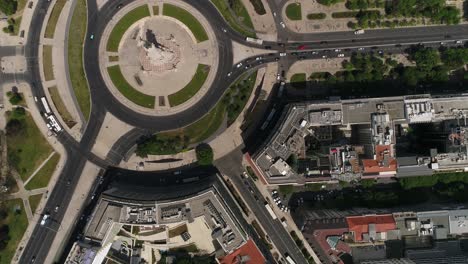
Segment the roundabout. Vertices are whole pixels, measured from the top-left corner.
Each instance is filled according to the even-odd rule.
[[[166,3],[155,5],[151,8],[142,1],[136,1],[116,14],[116,18],[110,21],[104,31],[99,47],[99,61],[100,71],[106,85],[113,96],[121,103],[138,113],[155,116],[173,114],[185,110],[202,98],[209,89],[216,75],[218,64],[218,45],[216,36],[207,20],[197,11],[190,6],[181,2],[172,1],[170,4]]]
[[[108,111],[124,122],[150,133],[176,129],[186,126],[200,119],[214,107],[227,89],[225,76],[231,71],[233,58],[231,41],[218,25],[222,25],[226,23],[213,6],[197,2],[179,1],[164,1],[154,5],[144,1],[124,1],[120,2],[107,2],[100,10],[98,15],[90,16],[88,23],[88,36],[93,34],[93,39],[87,38],[85,42],[84,53],[85,70],[93,102],[92,112]],[[186,67],[187,71],[169,69],[162,73],[144,74],[138,55],[138,44],[133,34],[138,27],[151,30],[157,41],[159,37],[162,41],[171,41],[170,32],[165,29],[158,29],[159,23],[176,23],[177,27],[172,34],[180,48],[180,60],[174,68]],[[146,53],[159,58],[166,56],[160,47],[158,52],[153,52],[157,44],[149,33],[152,42]],[[129,99],[129,95],[144,99],[144,107]],[[127,48],[134,51],[135,56],[126,57],[121,52]],[[185,46],[176,39],[191,38]],[[185,12],[189,12],[198,23],[188,19]],[[129,14],[132,16],[125,22],[119,22]],[[143,42],[148,40],[146,33],[141,35]],[[240,71],[236,76],[231,76],[231,82],[241,75]],[[114,76],[114,81],[110,78],[109,69]],[[201,29],[206,35],[206,40],[200,33]],[[109,39],[118,40],[110,45]],[[177,12],[170,8],[174,6],[178,7]],[[135,78],[136,73],[144,77]],[[176,74],[184,74],[179,79]],[[169,85],[161,85],[167,80]]]

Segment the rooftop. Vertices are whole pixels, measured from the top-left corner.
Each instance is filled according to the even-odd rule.
[[[224,256],[223,258],[219,259],[220,263],[221,264],[261,264],[266,263],[265,259],[258,248],[250,238],[246,243],[228,255]]]

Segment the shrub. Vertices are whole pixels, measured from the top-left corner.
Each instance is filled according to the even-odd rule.
[[[262,15],[266,14],[266,12],[263,4],[261,0],[250,0],[250,1],[253,6],[255,11],[258,15]]]
[[[12,105],[16,105],[20,103],[23,99],[21,95],[18,93],[10,93],[12,94],[8,95],[9,97],[9,101]]]
[[[198,164],[203,166],[212,165],[214,156],[212,148],[211,149],[210,145],[204,143],[199,145],[195,148]]]
[[[312,13],[307,15],[307,19],[312,20],[317,20],[326,18],[326,14],[324,13]]]

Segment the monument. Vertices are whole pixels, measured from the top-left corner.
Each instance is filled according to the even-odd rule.
[[[181,55],[180,47],[175,38],[172,34],[166,35],[155,32],[148,27],[147,23],[143,23],[139,29],[139,34],[137,40],[137,44],[139,51],[139,60],[141,64],[143,73],[148,74],[159,74],[170,71],[177,71],[177,66],[181,59],[180,53]]]

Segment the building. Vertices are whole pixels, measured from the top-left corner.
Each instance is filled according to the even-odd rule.
[[[359,216],[345,217],[348,225],[349,231],[352,235],[354,242],[367,242],[384,241],[389,238],[394,238],[398,237],[395,234],[397,233],[396,224],[392,214],[385,215],[371,215]]]
[[[368,98],[297,103],[286,106],[271,134],[263,145],[252,157],[257,170],[268,184],[304,184],[308,182],[327,181],[350,181],[362,178],[400,177],[430,174],[434,171],[449,170],[468,170],[468,145],[466,144],[465,133],[467,127],[466,118],[468,111],[468,95],[434,96],[424,94],[418,95],[381,98]],[[397,153],[396,146],[405,143],[397,142],[412,132],[411,127],[430,123],[440,125],[440,131],[431,131],[424,139],[433,142],[438,141],[446,146],[442,150],[433,154]],[[300,170],[287,162],[291,155],[295,155],[301,162]]]
[[[245,244],[241,246],[231,253],[219,259],[219,264],[263,264],[267,262],[253,241],[250,238]]]

